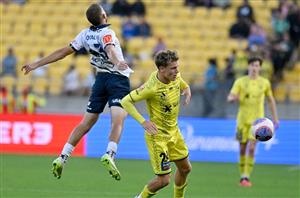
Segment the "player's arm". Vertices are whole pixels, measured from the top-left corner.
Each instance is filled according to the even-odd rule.
[[[128,68],[129,67],[127,63],[125,61],[119,60],[116,52],[115,46],[111,44],[110,44],[105,47],[105,50],[108,56],[110,61],[115,65],[117,66],[119,70],[124,70]]]
[[[227,102],[232,102],[239,101],[240,84],[240,83],[239,79],[238,81],[237,79],[234,83],[234,84],[227,97]]]
[[[276,103],[274,98],[273,95],[270,82],[268,80],[267,82],[267,88],[265,92],[268,102],[269,108],[271,112],[273,120],[273,121],[275,128],[278,128],[279,126],[279,121],[277,111]]]
[[[276,103],[274,98],[272,95],[267,97],[270,110],[272,115],[273,121],[275,128],[278,128],[279,126],[279,121],[277,111]]]
[[[64,58],[65,57],[73,53],[75,51],[69,46],[62,48],[55,51],[49,55],[37,61],[30,64],[24,65],[21,70],[25,72],[24,73],[25,75],[29,73],[31,71],[37,68],[47,64],[52,63]]]
[[[147,132],[151,134],[155,134],[157,133],[157,129],[155,124],[150,121],[148,121],[139,113],[134,104],[135,103],[148,98],[151,97],[152,94],[150,89],[146,88],[141,88],[134,90],[131,92],[121,100],[121,104],[124,109],[136,120],[140,123]]]
[[[186,82],[180,77],[180,89],[182,90],[181,95],[185,96],[185,99],[183,105],[188,105],[190,103],[191,97],[191,92],[190,88]]]

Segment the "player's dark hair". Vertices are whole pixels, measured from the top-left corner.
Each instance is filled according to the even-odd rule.
[[[100,15],[101,17],[102,11],[101,6],[98,4],[95,3],[90,5],[86,12],[86,16],[88,20],[92,25],[97,26],[101,24],[101,20]]]
[[[260,66],[262,66],[263,60],[259,57],[250,57],[248,60],[248,65],[254,62],[258,61],[259,62]]]
[[[158,67],[156,68],[162,67],[166,67],[171,63],[178,60],[179,58],[176,52],[177,51],[167,50],[163,50],[161,51],[160,51],[156,54],[154,58],[156,66]]]

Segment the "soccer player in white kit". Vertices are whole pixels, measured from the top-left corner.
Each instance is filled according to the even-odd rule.
[[[96,3],[89,6],[86,12],[86,17],[92,26],[81,31],[70,44],[70,45],[57,50],[51,54],[35,62],[23,66],[22,71],[26,74],[37,68],[57,61],[83,48],[85,48],[91,55],[90,61],[91,65],[95,67],[97,71],[96,79],[94,83],[85,114],[82,120],[73,130],[69,138],[63,148],[59,157],[52,162],[52,171],[55,177],[59,179],[61,177],[63,168],[75,147],[83,136],[87,133],[96,122],[100,113],[102,113],[105,106],[108,102],[110,108],[111,118],[111,128],[106,153],[101,157],[101,161],[104,166],[109,172],[114,179],[120,180],[121,176],[115,164],[114,159],[117,151],[117,147],[122,132],[124,119],[126,118],[127,114],[120,104],[121,99],[130,92],[129,76],[132,71],[124,60],[120,44],[114,32],[107,23],[107,16],[103,8]]]

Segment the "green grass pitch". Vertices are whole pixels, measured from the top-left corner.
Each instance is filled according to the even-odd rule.
[[[102,167],[99,159],[74,157],[70,158],[65,168],[62,178],[58,180],[54,178],[50,171],[52,160],[56,157],[50,156],[1,155],[0,174],[1,179],[0,188],[0,198],[11,198],[15,197],[26,198],[110,198],[133,198],[153,176],[149,161],[133,160],[118,160],[117,163],[122,174],[122,181],[114,181]],[[253,186],[250,188],[243,188],[238,186],[239,175],[237,165],[225,163],[208,163],[192,162],[193,169],[189,179],[189,184],[187,189],[186,198],[292,198],[300,198],[300,166],[270,165],[256,165],[252,177]],[[159,192],[155,197],[160,198],[173,198],[173,179],[171,184]]]

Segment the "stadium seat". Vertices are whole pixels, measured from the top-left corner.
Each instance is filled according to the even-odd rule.
[[[299,84],[296,86],[292,86],[289,92],[289,100],[292,102],[299,103],[300,101],[300,89]]]
[[[47,93],[48,85],[48,81],[47,79],[43,77],[38,77],[40,78],[35,78],[33,81],[32,87],[32,91],[36,94],[43,96]]]
[[[0,78],[1,86],[3,86],[9,91],[13,91],[15,87],[15,81],[16,81],[15,77],[8,75],[6,75]]]
[[[284,85],[281,85],[277,86],[274,90],[274,96],[276,101],[279,102],[285,102],[285,101],[287,97],[287,87]]]

